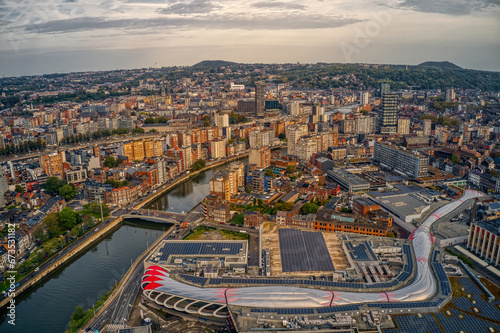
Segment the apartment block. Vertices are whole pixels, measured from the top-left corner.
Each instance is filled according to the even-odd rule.
[[[57,175],[62,175],[62,162],[63,162],[61,154],[60,154],[56,152],[46,155],[42,155],[40,159],[40,163],[44,171],[49,177]]]
[[[419,152],[407,149],[407,148],[376,142],[374,146],[374,151],[373,160],[395,171],[406,175],[413,178],[426,177],[428,172],[429,157]]]
[[[250,150],[249,157],[249,164],[254,164],[259,168],[266,168],[270,166],[271,164],[271,151],[268,147],[264,147],[264,148],[257,149],[255,148]]]

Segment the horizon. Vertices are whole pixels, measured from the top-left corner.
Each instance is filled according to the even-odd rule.
[[[102,69],[85,69],[69,71],[54,72],[16,75],[9,76],[3,75],[1,79],[36,76],[55,75],[65,75],[81,73],[92,73],[135,70],[156,69],[181,67],[182,68],[188,68],[193,67],[203,62],[215,62],[219,61],[232,63],[232,65],[247,65],[251,66],[258,65],[316,65],[320,64],[333,65],[337,64],[340,65],[361,65],[365,64],[368,65],[391,66],[409,66],[408,70],[412,67],[417,67],[422,64],[427,62],[446,63],[460,67],[460,68],[450,70],[468,70],[484,72],[490,72],[495,73],[500,72],[500,70],[492,70],[469,68],[463,67],[457,64],[447,60],[429,60],[423,61],[417,64],[397,63],[381,63],[359,62],[341,63],[343,62],[326,62],[322,61],[314,62],[302,62],[298,61],[294,62],[255,62],[251,63],[232,61],[234,60],[212,59],[204,59],[192,64],[184,65],[165,65],[161,66],[157,63],[156,66],[129,67],[127,68],[121,67]]]
[[[433,59],[437,61],[449,61],[463,68],[490,71],[500,71],[500,41],[497,33],[500,29],[500,6],[496,0],[457,0],[452,3],[446,0],[423,0],[342,2],[315,0],[251,1],[229,0],[113,0],[108,2],[75,0],[23,0],[22,2],[4,1],[0,7],[0,17],[3,21],[0,48],[1,75],[7,77],[57,73],[192,65],[204,59],[231,59],[239,63],[358,63],[415,65]]]

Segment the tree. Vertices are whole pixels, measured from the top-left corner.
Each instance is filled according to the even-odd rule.
[[[210,116],[207,115],[203,117],[204,127],[209,127],[211,124]]]
[[[203,169],[206,165],[206,161],[202,159],[197,159],[199,160],[195,161],[191,167],[191,171],[194,171]]]
[[[59,194],[59,188],[66,184],[66,181],[58,178],[56,177],[50,177],[47,179],[46,186],[46,191],[49,193],[55,194]]]
[[[71,317],[71,320],[76,322],[84,318],[86,314],[85,310],[80,306],[77,306],[75,310],[75,311]]]
[[[264,173],[265,176],[272,177],[274,176],[273,171],[270,169],[266,169]]]
[[[24,188],[20,185],[19,184],[15,186],[15,191],[18,193],[24,193]]]
[[[51,213],[45,217],[44,222],[43,220],[43,225],[46,230],[48,235],[48,239],[50,239],[59,235],[60,235],[61,231],[60,227],[59,226],[59,215],[56,213]]]
[[[286,138],[286,134],[284,133],[280,133],[278,137],[280,140],[284,140]]]
[[[286,172],[288,173],[292,173],[296,172],[296,166],[292,165],[290,165],[286,167]]]
[[[277,203],[274,207],[276,211],[289,211],[294,207],[294,203],[288,202],[285,203],[281,202],[279,203]]]
[[[74,185],[66,184],[59,188],[59,195],[63,197],[66,200],[70,200],[74,198],[76,196],[77,192],[73,186]]]
[[[75,227],[71,229],[70,235],[72,238],[76,238],[81,235],[83,234],[83,230],[81,225],[76,225]]]
[[[44,232],[43,228],[37,228],[34,232],[34,238],[38,240],[41,243],[43,243],[48,240],[48,235]]]
[[[59,224],[62,230],[69,230],[76,226],[77,220],[76,213],[70,208],[69,207],[65,207],[58,213],[59,217]]]
[[[317,211],[318,210],[318,206],[316,204],[312,203],[305,203],[301,208],[301,213],[305,215],[310,214],[315,214]]]
[[[44,244],[43,249],[43,253],[49,255],[54,252],[59,244],[57,237],[54,237]]]
[[[141,134],[145,133],[145,130],[142,128],[136,128],[132,130],[132,134]]]
[[[492,169],[490,173],[491,175],[491,176],[499,178],[498,177],[499,174],[497,170],[493,169],[493,171]]]
[[[93,226],[94,222],[94,221],[91,216],[85,216],[87,217],[83,218],[83,225],[85,228],[89,228]]]
[[[91,214],[100,216],[101,212],[100,206],[99,203],[95,202],[91,202],[91,203],[84,205],[85,213],[87,214]],[[103,202],[102,206],[103,216],[105,217],[109,216],[110,212],[110,211],[109,207],[105,204]]]
[[[451,158],[451,162],[453,163],[457,163],[458,161],[458,156],[454,154],[452,154]]]
[[[116,160],[111,156],[107,156],[109,157],[106,157],[104,162],[103,164],[104,166],[109,168],[113,168],[119,165]]]

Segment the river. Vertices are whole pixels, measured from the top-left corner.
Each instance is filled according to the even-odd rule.
[[[157,199],[149,204],[146,208],[179,213],[186,213],[196,206],[198,203],[208,195],[210,191],[209,186],[209,182],[213,177],[217,170],[223,169],[227,166],[225,165],[210,169],[199,174],[180,184]],[[244,158],[236,162],[248,163],[248,158]]]
[[[111,289],[114,284],[121,279],[131,264],[131,260],[135,260],[147,247],[147,243],[152,244],[162,233],[162,225],[146,223],[139,226],[125,224],[112,234],[67,266],[55,274],[47,281],[28,293],[16,298],[16,326],[9,325],[4,314],[0,320],[0,332],[5,333],[12,332],[35,333],[63,332],[68,328],[70,318],[78,304],[85,309],[90,308],[101,296]]]

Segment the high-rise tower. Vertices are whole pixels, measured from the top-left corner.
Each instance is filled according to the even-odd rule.
[[[391,93],[385,93],[382,97],[382,115],[380,133],[384,134],[397,133],[397,105],[398,95]]]
[[[381,82],[380,85],[380,96],[383,97],[383,95],[390,92],[390,83],[388,82]]]
[[[263,116],[265,112],[265,85],[263,82],[259,81],[255,83],[255,111],[257,116]]]

